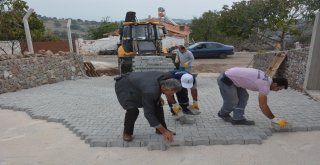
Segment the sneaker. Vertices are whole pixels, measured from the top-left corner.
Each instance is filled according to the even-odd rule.
[[[155,133],[159,135],[163,135],[162,134],[157,128]],[[169,131],[174,135],[176,135],[176,132],[174,132],[170,130]]]
[[[132,135],[125,133],[123,133],[123,140],[129,142],[133,140],[133,139]]]
[[[227,122],[231,122],[232,121],[232,117],[228,114],[229,115],[221,115],[219,111],[218,113],[218,117],[222,118],[223,120]]]
[[[243,120],[233,120],[231,121],[232,125],[255,125],[255,122],[251,120],[241,119]]]

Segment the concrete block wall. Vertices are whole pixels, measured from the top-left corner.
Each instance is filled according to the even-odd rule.
[[[72,79],[79,78],[84,76],[83,70],[83,60],[81,55],[69,54],[60,55],[56,54],[47,55],[39,54],[32,54],[30,55],[1,55],[0,62],[0,94],[2,93],[13,92],[18,90],[30,88],[46,84],[49,84]]]
[[[284,77],[288,79],[289,85],[292,88],[296,90],[302,91],[303,89],[303,85],[305,77],[308,58],[309,48],[305,48],[303,49],[296,49],[283,52],[287,54],[287,56],[282,63],[279,68],[275,77]],[[254,59],[253,68],[256,68],[265,71],[271,63],[274,56],[274,55],[279,52],[269,52],[265,53],[261,53],[254,55]]]

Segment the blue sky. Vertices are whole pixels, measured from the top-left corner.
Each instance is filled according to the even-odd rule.
[[[109,17],[112,21],[123,20],[127,11],[135,11],[137,14],[137,18],[140,19],[147,18],[149,15],[153,17],[157,17],[157,11],[159,6],[165,8],[167,16],[171,18],[192,19],[193,17],[197,17],[201,16],[203,12],[210,10],[214,11],[215,10],[220,11],[225,4],[231,6],[233,2],[237,2],[241,0],[200,0],[196,1],[192,0],[137,0],[91,0],[24,0],[30,8],[33,8],[37,14],[49,17],[66,18],[101,21],[104,18]]]

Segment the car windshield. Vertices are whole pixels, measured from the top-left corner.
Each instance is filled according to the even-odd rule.
[[[195,43],[195,44],[189,46],[188,48],[192,49],[198,46],[199,45],[201,45],[199,43]]]

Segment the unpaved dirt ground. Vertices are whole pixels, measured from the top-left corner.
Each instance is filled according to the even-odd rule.
[[[193,72],[200,73],[218,73],[222,72],[227,69],[233,67],[237,66],[240,67],[245,67],[252,66],[252,60],[255,53],[249,52],[238,52],[233,55],[226,57],[228,58],[222,59],[217,58],[203,59],[195,59],[194,63],[193,64]]]
[[[245,67],[252,66],[252,60],[255,53],[249,52],[237,52],[233,55],[229,56],[225,59],[213,58],[205,59],[203,58],[199,59],[195,59],[194,63],[193,64],[193,72],[198,73],[219,73],[229,68],[237,66],[240,67]],[[98,73],[101,75],[108,75],[106,76],[118,75],[119,71],[117,67],[117,56],[115,55],[97,55],[95,56],[85,56],[84,59],[86,61],[92,61],[93,63],[98,62],[102,62],[106,63],[105,67],[103,66],[95,66]]]

